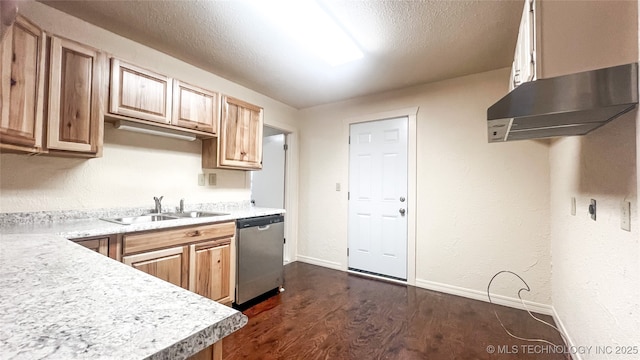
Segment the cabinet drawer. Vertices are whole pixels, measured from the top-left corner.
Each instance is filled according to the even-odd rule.
[[[231,237],[235,235],[235,222],[224,222],[215,224],[164,230],[123,236],[123,254],[128,254],[173,246],[183,245],[191,243],[225,237]]]

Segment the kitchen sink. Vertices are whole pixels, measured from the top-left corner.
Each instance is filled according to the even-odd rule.
[[[191,212],[175,213],[168,213],[168,215],[180,218],[196,218],[211,217],[229,215],[228,213],[211,212],[195,211],[189,211]]]
[[[179,217],[167,214],[149,214],[151,215],[146,215],[131,217],[127,217],[107,219],[100,219],[102,220],[116,223],[124,225],[136,224],[152,222],[179,219]]]
[[[226,213],[195,211],[189,211],[191,212],[173,213],[151,214],[131,217],[127,217],[106,219],[100,219],[102,220],[119,224],[124,225],[147,223],[151,222],[171,220],[190,218],[202,218],[219,216],[230,215]]]

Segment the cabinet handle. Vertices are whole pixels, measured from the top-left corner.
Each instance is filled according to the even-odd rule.
[[[195,230],[197,231],[190,232],[186,234],[187,236],[192,237],[196,237],[201,235],[201,234],[199,230]]]
[[[10,85],[13,86],[15,86],[17,83],[17,81],[12,78],[11,79]]]

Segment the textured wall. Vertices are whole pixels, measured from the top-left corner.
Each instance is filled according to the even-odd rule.
[[[416,277],[418,284],[428,282],[453,286],[475,291],[484,291],[491,276],[504,268],[521,274],[531,285],[532,291],[528,299],[550,305],[549,203],[548,143],[533,141],[497,144],[487,144],[486,108],[507,92],[508,70],[500,70],[309,109],[301,111],[300,188],[300,227],[298,249],[299,255],[345,267],[347,240],[347,207],[346,192],[335,192],[335,183],[348,184],[348,146],[344,132],[343,120],[360,115],[418,106],[417,129],[417,225]],[[493,289],[499,294],[516,297],[512,283],[506,282]]]
[[[564,138],[553,141],[550,151],[552,282],[553,304],[558,316],[574,344],[588,346],[640,345],[640,251],[638,226],[637,199],[636,110],[583,137]],[[543,3],[543,43],[545,43],[542,65],[546,76],[576,72],[638,61],[638,5],[637,1],[577,2],[550,1]],[[630,201],[632,210],[631,232],[620,230],[620,207],[623,200]],[[586,212],[591,198],[597,200],[597,221],[592,221]],[[570,199],[575,196],[577,204],[577,216],[570,216]],[[602,359],[603,355],[592,353],[582,355],[582,359]],[[638,359],[638,354],[629,356],[611,355],[617,359]]]
[[[165,195],[164,203],[176,205],[182,196],[189,202],[208,202],[249,200],[250,192],[248,183],[245,179],[245,172],[217,170],[219,184],[215,187],[197,187],[197,174],[202,172],[200,161],[200,141],[188,142],[115,130],[110,124],[106,124],[104,154],[102,158],[89,160],[4,154],[0,155],[0,212],[96,208],[119,206],[153,206],[153,196]],[[20,4],[20,12],[41,26],[48,32],[87,44],[144,67],[263,106],[265,110],[265,122],[283,123],[295,128],[295,118],[297,110],[260,94],[147,47],[141,45],[36,2],[25,2]]]
[[[0,212],[102,208],[109,207],[146,206],[153,208],[153,197],[164,195],[163,204],[176,206],[181,197],[190,203],[249,200],[249,189],[244,172],[217,170],[217,187],[203,187],[197,185],[197,174],[202,172],[200,160],[201,141],[191,142],[119,130],[115,130],[111,124],[105,124],[105,136],[104,157],[97,159],[80,159],[6,154],[0,155]]]
[[[618,0],[596,1],[537,0],[540,22],[540,27],[536,30],[540,33],[541,43],[538,49],[538,57],[541,62],[542,72],[538,77],[543,78],[634,62],[638,59],[638,45],[626,42],[637,37],[638,24],[637,1]]]
[[[640,345],[640,257],[637,204],[636,139],[636,110],[583,137],[566,138],[554,141],[550,151],[551,173],[551,218],[553,281],[553,304],[570,337],[575,345]],[[620,230],[620,208],[622,200],[631,201],[632,214],[631,218],[632,232]],[[591,220],[587,211],[590,198],[597,201],[597,221]],[[570,216],[570,197],[576,197],[577,216]],[[583,359],[601,359],[595,354],[586,354]],[[619,358],[638,359],[634,356]]]

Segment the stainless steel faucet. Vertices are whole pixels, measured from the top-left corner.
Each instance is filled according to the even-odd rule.
[[[159,197],[161,198],[155,197],[154,196],[155,206],[155,213],[161,213],[162,211],[161,200],[162,202],[163,196]]]
[[[180,199],[179,209],[179,213],[184,213],[184,198]]]

